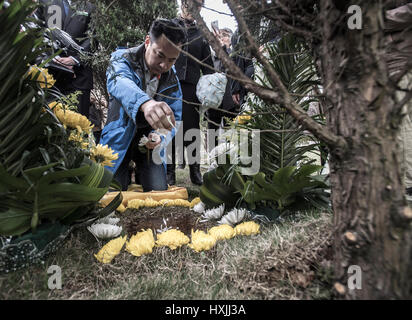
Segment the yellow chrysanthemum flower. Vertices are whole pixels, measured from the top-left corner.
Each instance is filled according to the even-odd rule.
[[[182,232],[178,230],[174,229],[171,229],[157,235],[157,237],[156,246],[160,247],[161,246],[166,246],[173,250],[181,246],[189,243],[190,239]]]
[[[222,240],[229,239],[235,236],[236,234],[234,228],[226,224],[221,224],[223,225],[212,227],[208,232],[209,234],[216,238],[216,240]]]
[[[104,146],[100,144],[99,144],[90,149],[90,156],[92,160],[104,166],[108,166],[113,167],[114,165],[111,161],[118,159],[118,153],[113,153],[113,150],[106,145]]]
[[[206,234],[204,231],[198,230],[194,232],[192,231],[192,241],[188,246],[197,252],[203,251],[205,250],[209,250],[215,245],[217,241],[215,237],[209,234]]]
[[[145,206],[145,200],[141,199],[132,199],[134,200],[129,200],[127,204],[127,208],[138,209]]]
[[[152,253],[152,250],[155,244],[153,233],[151,229],[147,229],[146,231],[139,232],[135,235],[131,237],[130,241],[126,242],[126,251],[130,252],[133,255],[138,257],[144,254],[148,254]]]
[[[86,139],[85,138],[83,133],[77,130],[73,130],[70,134],[68,140],[75,141],[79,143],[80,148],[85,149],[85,150],[88,149],[89,143],[90,142]]]
[[[175,200],[169,199],[161,199],[158,201],[159,205],[166,206],[170,206],[169,203],[170,203]]]
[[[62,105],[62,103],[54,101],[49,104],[49,108],[52,109],[54,113],[59,120],[66,128],[68,127],[73,129],[77,129],[81,133],[84,131],[90,133],[93,127],[93,126],[89,120],[84,116],[76,112],[70,110]]]
[[[260,225],[252,221],[247,221],[249,222],[244,222],[240,224],[238,224],[235,228],[236,235],[249,235],[258,234],[260,231]]]
[[[190,208],[192,208],[196,205],[201,202],[200,197],[197,197],[193,199],[190,203]]]
[[[56,80],[49,74],[47,69],[38,67],[37,65],[32,65],[34,66],[30,66],[27,76],[28,78],[29,76],[31,80],[34,80],[38,82],[41,88],[50,88],[55,84]]]
[[[234,123],[237,124],[244,124],[248,122],[252,117],[249,115],[239,115],[234,119]]]
[[[121,212],[121,213],[125,211],[126,209],[124,205],[122,204],[121,204],[117,207],[116,211]]]
[[[111,262],[115,256],[117,256],[120,252],[123,246],[126,241],[127,236],[123,236],[125,237],[119,237],[110,241],[105,245],[102,247],[98,253],[94,255],[98,261],[99,261],[106,264]]]
[[[169,207],[174,206],[191,207],[191,203],[189,201],[182,199],[161,199],[158,201],[154,200],[150,197],[149,197],[144,200],[140,199],[134,199],[129,201],[127,205],[128,208],[138,209],[144,207],[153,207],[162,206]]]
[[[160,206],[160,203],[159,202],[154,200],[150,197],[146,198],[145,201],[144,206],[147,207],[155,207]]]
[[[61,102],[53,101],[48,104],[48,105],[51,110],[58,109],[63,109],[63,106]]]

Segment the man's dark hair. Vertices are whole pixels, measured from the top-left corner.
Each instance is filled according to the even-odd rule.
[[[156,42],[159,38],[163,34],[171,41],[176,45],[182,44],[186,42],[186,36],[184,31],[180,25],[171,20],[165,19],[156,19],[152,24],[149,31],[149,36],[152,41]]]

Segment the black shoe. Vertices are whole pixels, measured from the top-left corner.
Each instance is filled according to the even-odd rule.
[[[171,186],[174,185],[176,185],[175,165],[173,164],[168,164],[167,167],[167,177],[166,175],[167,180],[167,184]]]
[[[408,187],[410,188],[406,188],[406,195],[411,196],[412,196],[412,187]]]
[[[194,165],[189,165],[190,173],[190,178],[192,183],[196,185],[202,185],[203,181],[202,180],[202,176],[200,172],[200,165],[196,164],[192,164]]]

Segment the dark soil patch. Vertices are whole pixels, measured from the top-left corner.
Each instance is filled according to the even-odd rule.
[[[188,236],[191,237],[191,230],[201,230],[206,231],[217,224],[211,221],[201,222],[201,215],[196,213],[188,208],[184,207],[155,207],[151,208],[129,209],[122,214],[121,224],[129,237],[145,229],[152,229],[153,233],[158,233],[158,230],[174,229],[178,229]]]

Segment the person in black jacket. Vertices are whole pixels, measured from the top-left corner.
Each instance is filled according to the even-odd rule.
[[[254,67],[252,58],[248,57],[242,48],[243,44],[239,30],[236,30],[232,37],[232,48],[234,52],[233,60],[238,67],[242,70],[244,74],[250,78],[252,78],[254,71]],[[240,106],[244,103],[247,94],[247,90],[241,85],[239,81],[231,81],[231,91],[233,100],[238,110],[239,110]]]
[[[39,0],[40,6],[36,12],[37,17],[45,23],[46,27],[51,28],[58,28],[68,33],[76,43],[83,47],[85,52],[91,52],[91,40],[87,33],[91,19],[91,14],[95,11],[95,6],[87,1],[78,3],[75,9],[72,5],[70,0]],[[79,113],[89,118],[90,98],[90,93],[93,88],[93,74],[91,68],[83,63],[79,55],[74,54],[70,56],[60,57],[56,57],[55,61],[74,71],[74,77],[66,81],[57,81],[55,86],[64,94],[69,94],[76,91],[82,92],[78,97],[79,102],[78,109]]]
[[[222,118],[226,117],[229,118],[234,118],[231,114],[227,113],[214,109],[207,109],[208,129],[217,130],[222,121]],[[230,56],[231,50],[231,38],[234,32],[229,28],[224,28],[218,30],[215,34],[225,52]],[[235,105],[231,93],[231,79],[227,78],[226,90],[224,95],[223,100],[219,108],[220,109],[233,112],[236,112]],[[215,69],[220,72],[227,73],[219,57],[214,53],[213,56],[213,60]],[[209,139],[208,146],[209,151],[213,149],[217,144],[217,135],[214,135],[214,139]]]
[[[181,85],[183,95],[182,118],[182,122],[183,137],[188,130],[193,129],[198,129],[199,135],[188,141],[184,141],[184,148],[195,142],[200,143],[200,131],[199,122],[200,118],[199,109],[199,101],[196,95],[196,86],[201,75],[213,73],[213,62],[209,45],[199,29],[196,25],[196,22],[188,11],[188,0],[182,0],[181,13],[181,17],[174,19],[180,25],[185,28],[187,35],[187,44],[183,46],[183,50],[175,64],[176,71]],[[202,177],[200,171],[200,145],[196,148],[197,152],[193,155],[188,155],[191,183],[198,185],[202,185]],[[173,185],[176,183],[175,176],[175,143],[173,140],[172,159],[172,163],[167,166],[168,185]],[[200,64],[184,53],[185,51],[210,67]],[[203,5],[204,1],[196,0],[197,1]]]

